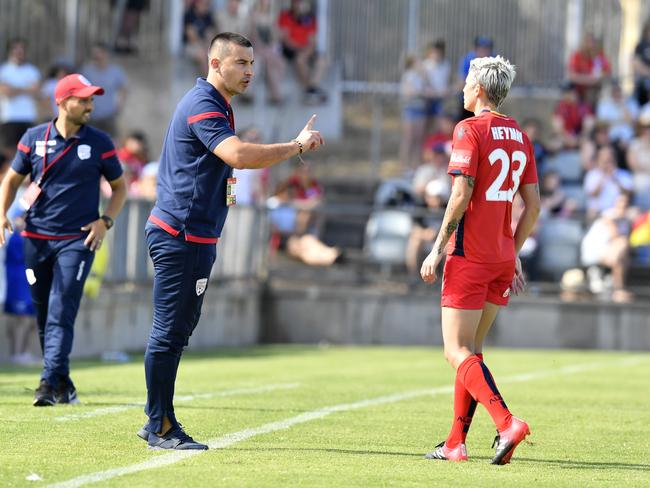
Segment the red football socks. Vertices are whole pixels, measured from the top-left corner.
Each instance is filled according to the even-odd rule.
[[[510,425],[512,416],[505,403],[488,368],[477,355],[472,355],[465,359],[457,369],[457,381],[463,385],[473,398],[483,405],[491,416],[498,430],[503,431]]]
[[[452,424],[451,430],[445,443],[448,447],[453,449],[461,443],[465,443],[468,432],[476,409],[477,403],[465,387],[459,380],[457,374],[454,387],[454,418]],[[483,361],[483,354],[479,352],[476,356]]]

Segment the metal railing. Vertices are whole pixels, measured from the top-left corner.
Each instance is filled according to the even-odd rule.
[[[217,260],[212,270],[211,279],[229,279],[262,278],[266,276],[268,252],[268,222],[266,212],[255,208],[237,205],[230,209],[228,218],[217,247]],[[114,229],[108,234],[109,262],[104,279],[109,282],[147,282],[153,278],[153,267],[148,253],[144,230],[153,202],[135,199],[130,199],[116,220]]]
[[[452,66],[452,74],[456,77],[460,59],[471,49],[475,35],[486,35],[493,38],[496,53],[502,54],[518,66],[518,74],[515,84],[521,86],[554,86],[565,78],[567,57],[574,48],[567,39],[567,32],[574,32],[574,23],[568,24],[567,12],[570,4],[577,2],[580,8],[578,18],[573,20],[577,31],[590,31],[602,38],[605,52],[612,62],[614,75],[618,75],[618,60],[621,36],[622,16],[620,0],[373,0],[329,0],[329,56],[342,65],[344,88],[348,91],[364,91],[373,93],[394,89],[389,84],[398,82],[401,74],[401,62],[406,53],[419,54],[428,43],[440,38],[447,40],[447,56]],[[650,15],[650,2],[641,2],[641,21]]]

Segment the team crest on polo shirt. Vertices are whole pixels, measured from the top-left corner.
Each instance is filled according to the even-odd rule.
[[[196,281],[196,292],[197,296],[199,296],[204,293],[205,289],[206,290],[208,278],[204,278]]]
[[[79,159],[84,160],[89,159],[91,156],[91,148],[90,146],[86,144],[81,144],[83,145],[79,145],[77,151]]]

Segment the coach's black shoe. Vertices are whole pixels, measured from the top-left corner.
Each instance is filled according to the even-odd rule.
[[[146,442],[150,441],[149,440],[150,433],[143,427],[137,432],[137,436],[139,437]]]
[[[54,391],[50,385],[45,379],[41,379],[39,386],[35,391],[35,394],[33,402],[33,406],[53,406],[56,402],[55,398]]]
[[[180,426],[174,429],[170,429],[167,433],[162,436],[151,434],[148,437],[148,444],[150,449],[190,450],[207,450],[209,446],[194,441],[193,438],[186,434]]]
[[[80,402],[77,395],[76,389],[74,385],[61,382],[54,394],[55,400],[57,404],[79,404]]]

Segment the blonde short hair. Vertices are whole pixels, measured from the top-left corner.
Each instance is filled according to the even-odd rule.
[[[507,95],[516,75],[516,67],[504,58],[500,56],[490,57],[476,58],[471,61],[468,76],[473,78],[485,91],[487,98],[490,103],[494,104],[495,108],[499,107]]]

